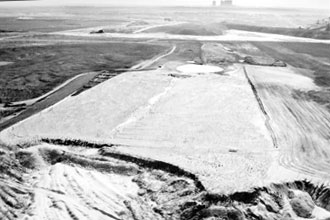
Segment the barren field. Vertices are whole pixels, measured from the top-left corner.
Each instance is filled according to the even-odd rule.
[[[223,8],[157,8],[147,12],[141,8],[83,8],[53,8],[52,14],[32,9],[26,14],[15,9],[10,15],[0,9],[5,30],[0,37],[0,113],[0,215],[0,219],[12,220],[17,219],[67,219],[84,220],[95,219],[152,220],[157,219],[208,220],[212,219],[249,220],[265,219],[270,220],[330,220],[329,134],[330,130],[330,41],[292,36],[288,33],[272,31],[294,29],[299,25],[312,24],[316,14],[321,18],[325,17],[325,12],[265,9],[261,12],[255,9]],[[240,22],[242,26],[256,25],[258,20],[270,30],[261,27],[254,32],[228,29],[222,22]],[[213,17],[211,22],[205,15]]]

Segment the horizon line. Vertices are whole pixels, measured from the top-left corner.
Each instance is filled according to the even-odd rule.
[[[312,10],[316,9],[321,10],[329,10],[330,12],[330,9],[322,7],[304,7],[282,6],[254,6],[240,5],[224,6],[218,5],[214,6],[210,5],[163,5],[141,4],[118,4],[106,3],[94,5],[89,3],[82,4],[80,3],[58,4],[51,4],[29,5],[1,5],[10,2],[20,2],[18,1],[27,2],[36,2],[39,0],[20,0],[2,1],[0,0],[0,5],[9,7],[102,7],[106,6],[111,7],[125,7],[129,8],[134,7],[152,7],[156,8],[160,7],[165,8],[175,7],[188,8],[215,8],[213,9],[220,8],[226,9],[235,8],[241,8],[262,9],[308,9]]]

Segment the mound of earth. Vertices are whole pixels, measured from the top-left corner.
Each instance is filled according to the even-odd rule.
[[[121,219],[154,220],[177,219],[188,220],[231,219],[285,219],[289,220],[300,219],[312,219],[325,220],[330,218],[330,205],[329,201],[330,189],[322,186],[317,186],[305,181],[279,184],[226,195],[222,194],[211,194],[207,192],[196,176],[170,164],[157,161],[134,157],[116,152],[110,147],[102,147],[95,144],[93,149],[76,146],[68,146],[37,143],[34,145],[24,146],[24,149],[15,148],[0,150],[0,208],[0,219],[10,220],[19,219],[77,219],[81,220],[94,219]]]
[[[211,24],[203,24],[187,23],[183,23],[185,24],[181,24],[169,26],[164,26],[152,28],[145,31],[143,32],[148,33],[164,33],[178,35],[185,35],[204,36],[213,36],[222,35],[224,30],[225,30],[225,26],[220,24],[215,23]]]

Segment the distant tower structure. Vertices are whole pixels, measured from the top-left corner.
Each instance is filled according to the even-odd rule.
[[[212,3],[212,5],[214,8],[217,4],[216,0],[213,0]]]
[[[232,6],[233,4],[233,0],[221,0],[221,6]]]

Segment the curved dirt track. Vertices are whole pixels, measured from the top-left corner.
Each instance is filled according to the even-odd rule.
[[[164,54],[158,56],[150,60],[145,61],[134,66],[129,70],[142,70],[152,65],[162,59],[172,54],[173,54],[177,47],[174,45],[171,50]]]
[[[93,72],[85,74],[79,75],[68,81],[62,85],[58,88],[44,96],[32,101],[33,103],[28,103],[32,105],[27,107],[27,109],[10,119],[6,120],[0,124],[0,131],[1,131],[39,112],[51,106],[65,98],[75,92],[85,84],[95,77],[99,73]]]

